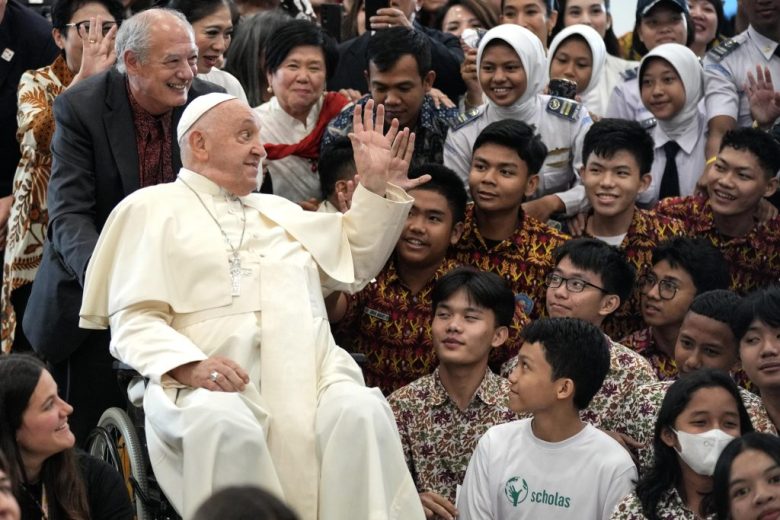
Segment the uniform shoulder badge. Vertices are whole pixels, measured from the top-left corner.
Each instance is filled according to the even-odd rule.
[[[451,129],[456,130],[480,118],[484,114],[484,110],[480,110],[479,108],[473,108],[463,113],[459,113],[457,116],[453,117],[448,120],[448,125]]]
[[[634,68],[624,70],[624,71],[620,72],[620,74],[621,78],[625,81],[629,81],[638,77],[638,67],[634,67]]]
[[[581,105],[575,101],[569,99],[552,96],[549,100],[546,107],[546,111],[559,117],[573,121],[577,120],[581,109]]]
[[[651,117],[640,121],[639,122],[641,127],[646,130],[649,130],[653,128],[657,125],[657,121],[655,117]]]
[[[716,61],[721,61],[727,56],[733,52],[741,46],[741,42],[734,38],[725,41],[710,50],[709,53],[710,57]]]

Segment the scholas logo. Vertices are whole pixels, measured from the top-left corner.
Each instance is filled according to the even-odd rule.
[[[547,490],[535,491],[530,491],[529,487],[526,481],[520,477],[516,476],[509,479],[505,484],[504,493],[511,504],[516,507],[522,503],[530,496],[530,502],[535,503],[543,504],[556,507],[569,508],[571,501],[570,497],[564,496],[557,492],[548,492]]]

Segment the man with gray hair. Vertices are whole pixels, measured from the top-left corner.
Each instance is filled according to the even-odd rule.
[[[175,129],[186,104],[199,95],[223,89],[195,78],[197,51],[192,28],[180,13],[164,9],[151,9],[126,20],[116,35],[117,66],[80,83],[62,93],[54,103],[55,131],[51,144],[53,160],[48,192],[49,226],[41,267],[32,288],[23,327],[34,349],[49,361],[61,395],[75,407],[69,424],[81,445],[104,409],[124,403],[108,351],[109,333],[79,330],[78,319],[86,268],[101,230],[111,210],[127,195],[141,187],[173,181],[181,164]],[[97,42],[85,41],[85,52]]]

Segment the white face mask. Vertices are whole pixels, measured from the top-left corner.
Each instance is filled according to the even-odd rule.
[[[732,441],[735,437],[719,429],[713,429],[703,433],[693,434],[672,429],[677,436],[680,446],[680,450],[675,449],[682,459],[695,473],[705,476],[713,476],[716,463],[721,453],[725,448],[728,443]]]

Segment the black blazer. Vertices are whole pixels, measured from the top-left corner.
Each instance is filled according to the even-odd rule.
[[[126,86],[126,76],[114,68],[82,82],[58,96],[54,103],[55,129],[51,146],[53,160],[48,192],[49,227],[41,265],[35,279],[23,322],[23,329],[34,349],[55,363],[62,361],[77,349],[89,332],[78,328],[78,318],[86,269],[100,232],[112,209],[126,196],[140,187],[137,149],[133,119]],[[176,128],[186,104],[173,110],[170,132],[172,136],[172,164],[175,172],[181,167],[180,151],[176,139]],[[224,92],[224,88],[195,78],[189,91],[187,104],[199,95],[212,92]]]

